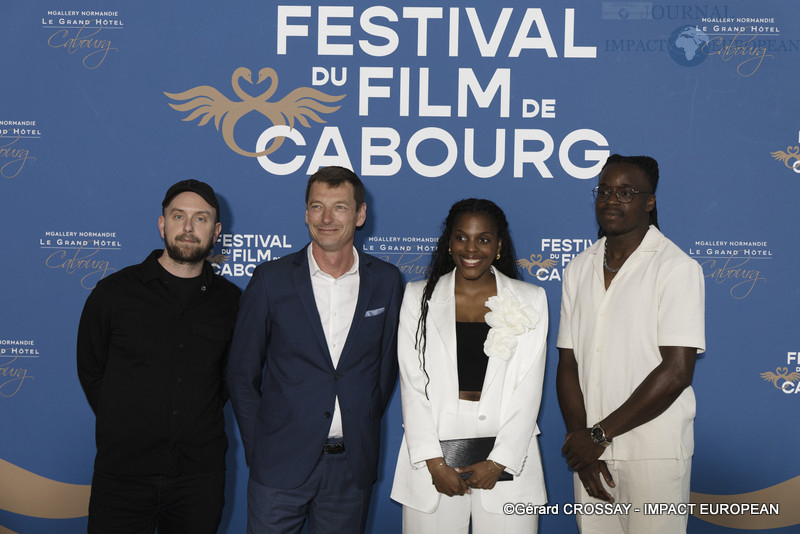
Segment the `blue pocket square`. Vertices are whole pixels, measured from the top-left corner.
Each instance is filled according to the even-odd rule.
[[[385,311],[385,307],[375,309],[366,311],[365,316],[366,317],[371,317],[376,316],[381,314]]]

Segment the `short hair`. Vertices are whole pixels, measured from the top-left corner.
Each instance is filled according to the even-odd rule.
[[[657,161],[653,158],[648,156],[624,156],[617,154],[612,154],[606,161],[601,170],[601,174],[609,165],[618,164],[628,164],[636,167],[642,170],[649,183],[653,194],[656,192],[659,179],[659,170]],[[657,218],[657,207],[654,201],[653,209],[649,214],[649,223],[660,230]],[[603,237],[605,234],[601,226],[598,231],[598,238]]]
[[[345,183],[349,183],[353,186],[356,208],[360,208],[365,199],[365,188],[362,182],[354,172],[346,168],[338,166],[328,166],[318,170],[309,178],[305,194],[305,203],[308,204],[311,188],[314,183],[324,183],[331,188],[337,188]]]

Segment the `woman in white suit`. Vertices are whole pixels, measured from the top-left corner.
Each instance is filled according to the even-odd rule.
[[[536,533],[539,516],[506,514],[504,503],[545,504],[546,498],[536,423],[541,398],[545,358],[548,315],[544,289],[517,279],[516,265],[506,217],[500,208],[489,200],[467,199],[452,205],[433,258],[430,279],[407,285],[401,310],[398,345],[402,407],[405,433],[400,449],[391,497],[403,505],[403,533],[468,533],[471,520],[473,534]],[[467,466],[449,465],[445,462],[440,440],[495,436],[495,442],[487,458]],[[497,481],[504,471],[514,476],[512,480]]]

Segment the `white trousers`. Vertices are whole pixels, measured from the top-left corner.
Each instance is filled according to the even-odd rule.
[[[472,525],[472,534],[536,534],[538,527],[538,515],[511,515],[488,513],[481,504],[481,493],[489,490],[472,489],[470,494],[450,497],[441,495],[438,507],[433,513],[425,513],[403,505],[403,534],[466,534],[470,532],[470,521]],[[478,412],[478,402],[459,400],[459,408],[457,424],[458,436],[462,438],[477,437],[476,427]]]
[[[660,459],[654,460],[605,461],[616,486],[612,489],[601,479],[606,490],[614,499],[615,503],[632,505],[628,514],[576,514],[577,523],[581,534],[686,534],[688,518],[687,514],[646,514],[647,504],[662,503],[684,504],[689,502],[690,488],[691,459]],[[577,474],[574,474],[574,491],[576,503],[601,503],[606,502],[592,497],[587,494]]]

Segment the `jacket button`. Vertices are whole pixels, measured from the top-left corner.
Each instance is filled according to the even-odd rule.
[[[343,376],[339,373],[337,373],[334,375],[334,379],[337,380],[341,378]]]
[[[324,412],[323,416],[325,417],[323,418],[327,418],[326,419],[331,417],[331,413],[329,412]]]

